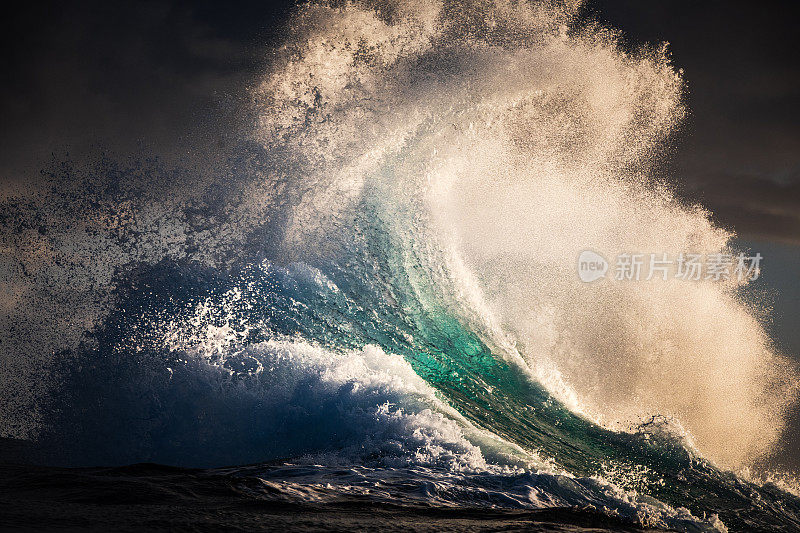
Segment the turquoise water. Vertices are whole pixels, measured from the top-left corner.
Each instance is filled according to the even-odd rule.
[[[732,531],[784,531],[799,527],[800,500],[774,485],[752,483],[714,467],[656,417],[633,432],[611,432],[570,411],[499,348],[490,348],[484,333],[471,327],[413,252],[413,243],[393,238],[389,232],[363,232],[368,236],[339,262],[312,266],[298,262],[282,267],[266,261],[248,264],[226,273],[166,262],[131,274],[119,291],[120,303],[83,352],[64,354],[51,437],[59,444],[58,461],[70,464],[119,464],[148,461],[189,466],[216,466],[284,460],[300,465],[329,464],[332,470],[302,471],[305,484],[316,476],[347,488],[359,483],[379,487],[384,477],[404,478],[410,487],[434,476],[443,484],[430,499],[430,504],[507,506],[588,505],[644,523],[694,531],[712,526],[703,519],[715,515]],[[378,347],[377,359],[401,356],[433,391],[430,399],[410,395],[383,374],[377,386],[373,374],[349,373],[331,387],[325,372],[339,372],[338,362],[369,347]],[[192,350],[192,335],[210,326],[230,328],[219,348],[206,352]],[[416,426],[401,417],[431,408],[441,416],[430,426]],[[450,419],[463,432],[455,439],[436,434]],[[325,359],[311,363],[297,355],[312,349],[325,351]],[[365,469],[358,474],[335,474],[344,464]],[[183,334],[175,347],[167,349],[170,331]],[[475,496],[485,493],[487,482],[495,496]],[[688,508],[693,518],[672,510]],[[428,432],[426,441],[418,439],[418,431]],[[409,382],[409,374],[400,372],[398,379]],[[280,338],[283,348],[269,347]],[[448,446],[448,455],[435,455]]]
[[[250,89],[252,104],[240,156],[222,165],[222,175],[172,194],[151,190],[152,182],[195,183],[184,175],[100,165],[89,178],[57,164],[53,189],[39,198],[2,204],[13,268],[7,276],[26,288],[19,315],[39,327],[45,341],[19,353],[11,382],[35,409],[11,407],[29,415],[46,462],[77,467],[144,462],[204,468],[256,464],[282,497],[311,500],[358,492],[363,498],[437,506],[498,508],[587,507],[643,525],[690,531],[800,531],[800,499],[775,483],[750,481],[713,464],[747,465],[780,442],[784,410],[794,399],[793,374],[757,319],[760,309],[737,298],[742,286],[731,283],[579,283],[574,261],[585,248],[604,253],[730,253],[731,237],[702,208],[680,204],[656,170],[683,115],[682,79],[665,46],[627,53],[614,32],[580,19],[578,2],[409,2],[310,3],[299,6],[262,78]],[[557,368],[576,401],[543,374]],[[40,345],[47,356],[27,358]]]

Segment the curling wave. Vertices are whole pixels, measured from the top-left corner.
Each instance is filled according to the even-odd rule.
[[[254,127],[225,178],[165,200],[128,173],[117,173],[98,186],[63,192],[28,210],[7,202],[2,211],[16,224],[2,236],[21,265],[9,307],[39,302],[42,315],[53,314],[54,331],[37,346],[56,357],[11,361],[2,402],[5,426],[39,439],[52,462],[67,464],[157,462],[189,466],[218,466],[288,459],[304,466],[304,476],[380,493],[379,480],[401,478],[415,487],[436,487],[420,496],[430,503],[521,507],[592,506],[649,525],[689,530],[778,529],[800,525],[800,500],[772,485],[749,482],[723,470],[751,465],[774,446],[783,428],[783,410],[794,398],[789,364],[776,353],[736,280],[583,284],[573,270],[580,251],[728,253],[732,235],[714,226],[702,208],[682,205],[654,175],[665,146],[683,116],[680,79],[664,47],[625,53],[613,31],[579,21],[577,4],[480,1],[326,2],[300,6],[268,73],[251,89]],[[18,401],[28,380],[46,384],[28,402]],[[35,420],[23,421],[20,407],[34,403]],[[57,321],[68,307],[74,318]]]

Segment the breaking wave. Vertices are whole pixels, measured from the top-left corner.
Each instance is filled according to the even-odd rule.
[[[591,505],[650,525],[690,530],[798,527],[800,501],[771,484],[756,484],[725,471],[752,465],[771,451],[783,429],[784,408],[793,400],[792,372],[760,326],[761,309],[742,298],[740,281],[581,282],[574,269],[580,251],[730,254],[732,235],[714,226],[704,209],[679,203],[656,172],[683,113],[681,80],[664,47],[625,52],[615,31],[579,20],[579,5],[475,0],[465,2],[412,1],[311,3],[297,9],[286,40],[251,91],[253,118],[248,139],[220,176],[186,188],[184,174],[155,181],[162,168],[141,166],[132,172],[104,163],[82,176],[72,167],[53,170],[60,184],[49,196],[4,202],[4,307],[16,326],[9,344],[20,357],[4,359],[3,417],[5,433],[39,439],[51,462],[66,464],[119,464],[148,461],[188,466],[216,466],[286,460],[307,466],[307,476],[333,476],[342,465],[359,467],[340,481],[349,488],[389,477],[438,488],[425,494],[431,503],[525,507]],[[151,181],[171,182],[159,191],[147,187]]]

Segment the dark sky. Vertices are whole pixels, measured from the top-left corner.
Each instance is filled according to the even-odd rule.
[[[234,108],[250,78],[258,73],[292,2],[171,2],[167,1],[107,2],[89,0],[84,2],[28,2],[5,19],[0,37],[3,41],[2,94],[0,101],[0,146],[0,194],[19,183],[27,183],[55,152],[59,158],[67,151],[72,158],[103,148],[122,155],[137,151],[169,158],[206,144],[212,146],[227,129],[225,124],[227,107]],[[208,137],[200,143],[195,137]]]
[[[0,100],[0,193],[28,182],[53,152],[76,154],[98,147],[124,152],[140,148],[167,158],[196,148],[198,134],[212,147],[224,126],[226,104],[234,107],[250,77],[257,74],[292,2],[155,2],[27,2],[17,13],[9,13],[3,22],[2,93]],[[719,224],[736,229],[744,238],[800,243],[800,66],[794,45],[797,33],[789,2],[591,0],[585,7],[587,15],[622,30],[629,43],[669,41],[676,66],[684,69],[688,87],[687,100],[691,113],[680,136],[671,171],[683,195],[712,209]]]
[[[797,26],[791,2],[691,1],[669,0],[654,2],[631,0],[594,0],[587,5],[597,18],[621,29],[630,41],[670,42],[675,65],[684,69],[688,89],[687,102],[691,112],[675,158],[675,177],[686,196],[709,207],[720,224],[735,229],[746,238],[800,243],[800,61],[797,54]]]

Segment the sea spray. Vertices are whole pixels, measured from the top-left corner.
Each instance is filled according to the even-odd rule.
[[[352,3],[314,4],[300,8],[292,26],[297,33],[253,95],[260,111],[257,135],[266,146],[287,148],[301,169],[306,189],[292,208],[284,245],[301,256],[351,238],[345,221],[358,216],[377,216],[430,272],[445,272],[426,281],[440,285],[446,299],[453,293],[472,296],[451,299],[455,313],[478,320],[472,325],[514,346],[533,376],[575,409],[609,427],[625,429],[654,414],[677,418],[703,452],[723,465],[742,466],[766,453],[782,433],[784,408],[792,399],[789,365],[775,352],[757,319],[737,297],[738,283],[581,283],[574,274],[574,259],[588,247],[612,256],[623,252],[727,253],[731,234],[715,227],[701,208],[681,205],[651,171],[682,114],[681,79],[664,47],[625,53],[611,30],[576,23],[576,5],[474,1],[470,2]],[[357,211],[371,204],[371,214]]]
[[[354,480],[337,469],[346,464],[369,480],[403,476],[434,503],[472,505],[481,493],[485,504],[527,508],[552,505],[588,505],[651,525],[693,530],[711,527],[774,530],[797,525],[799,503],[792,495],[721,471],[716,465],[745,466],[769,451],[781,432],[792,372],[771,346],[751,307],[737,297],[740,282],[581,282],[574,261],[587,248],[609,258],[624,252],[726,252],[731,235],[713,225],[704,209],[680,204],[653,171],[681,117],[681,80],[663,47],[624,53],[614,31],[579,21],[578,5],[549,2],[314,2],[298,7],[284,47],[276,51],[262,80],[252,87],[253,123],[239,154],[218,177],[169,195],[147,189],[147,179],[166,171],[151,166],[124,172],[113,165],[98,166],[90,179],[60,179],[50,196],[2,206],[11,224],[2,237],[16,296],[6,305],[18,317],[35,308],[48,326],[41,336],[14,333],[22,344],[47,337],[46,349],[20,350],[4,361],[3,430],[36,437],[57,464],[160,462],[203,467],[291,458],[326,480],[343,474],[343,487]],[[35,381],[36,420],[23,420],[21,406],[27,378]],[[63,167],[57,176],[74,178],[80,171]]]

